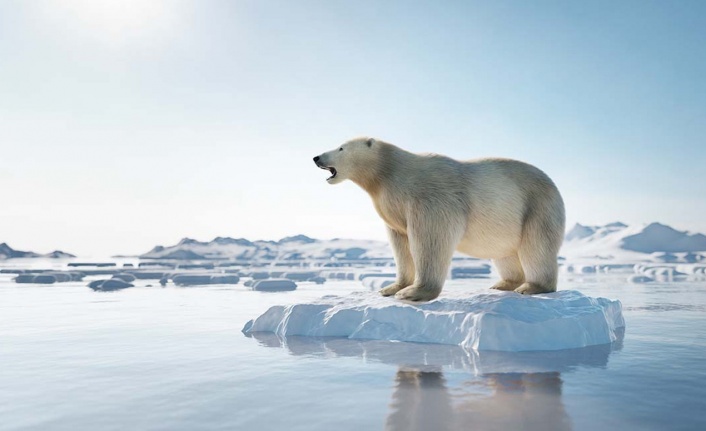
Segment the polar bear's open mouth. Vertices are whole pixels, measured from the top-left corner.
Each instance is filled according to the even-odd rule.
[[[337,173],[336,169],[332,167],[328,167],[320,166],[320,168],[326,170],[330,171],[332,175],[325,180],[328,181],[336,177]]]

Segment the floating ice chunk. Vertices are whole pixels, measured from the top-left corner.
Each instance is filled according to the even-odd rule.
[[[36,275],[34,274],[18,274],[13,280],[17,283],[25,284],[28,283],[32,283]]]
[[[238,284],[240,279],[237,275],[230,274],[228,275],[212,275],[211,278],[211,284]]]
[[[281,278],[288,279],[294,281],[308,281],[319,276],[319,271],[293,272],[287,272],[282,274]]]
[[[181,286],[206,285],[211,284],[211,278],[212,274],[180,274],[172,276],[172,280],[176,286]]]
[[[136,278],[133,274],[127,273],[117,273],[119,274],[115,274],[111,277],[114,279],[119,279],[124,281],[128,283],[130,283],[136,280]]]
[[[88,286],[90,288],[97,291],[110,291],[119,290],[131,287],[135,286],[134,285],[123,280],[118,278],[113,278],[106,280],[95,280],[89,283]]]
[[[249,286],[252,290],[261,291],[289,291],[296,290],[297,286],[295,282],[287,279],[266,279],[256,281]]]
[[[408,304],[370,292],[357,292],[345,297],[327,296],[312,303],[273,307],[257,318],[248,322],[243,329],[243,333],[271,332],[281,336],[328,336],[367,339],[390,340],[458,345],[468,349],[506,351],[562,350],[611,343],[617,339],[616,329],[624,327],[621,303],[603,298],[590,298],[576,291],[561,291],[549,294],[525,296],[510,292],[485,293],[462,298],[449,297],[419,305]]]
[[[395,282],[395,278],[383,277],[367,277],[362,280],[362,284],[366,287],[372,290],[379,290],[392,284]]]
[[[38,275],[33,278],[32,283],[41,284],[52,284],[58,281],[59,281],[56,276],[52,275],[46,275],[42,274],[44,275]]]
[[[105,281],[99,286],[98,290],[107,291],[119,290],[131,287],[134,287],[134,285],[130,283],[120,279],[110,279]]]
[[[100,279],[98,280],[94,280],[88,283],[88,287],[94,290],[98,290],[102,284],[107,280],[103,279]]]

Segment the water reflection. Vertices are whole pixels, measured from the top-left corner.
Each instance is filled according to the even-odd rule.
[[[561,374],[557,372],[539,373],[498,373],[483,375],[480,380],[469,380],[459,392],[448,389],[443,372],[420,371],[400,368],[396,375],[390,412],[386,421],[386,430],[465,430],[470,429],[493,430],[521,429],[526,430],[571,430],[571,422],[561,399],[562,385]]]
[[[562,402],[562,374],[578,367],[606,367],[611,352],[622,349],[622,331],[617,341],[611,344],[569,350],[542,352],[483,352],[469,351],[457,346],[333,338],[291,337],[281,338],[271,333],[254,333],[253,336],[262,346],[284,348],[294,355],[330,358],[343,357],[357,357],[367,360],[397,365],[389,413],[385,423],[387,430],[465,430],[469,429],[498,430],[514,429],[535,430],[571,430],[571,422]],[[444,371],[466,370],[470,373],[460,384],[448,385]]]

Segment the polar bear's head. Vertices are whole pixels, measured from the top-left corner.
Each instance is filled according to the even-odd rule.
[[[318,156],[314,157],[314,161],[319,168],[330,171],[332,175],[326,180],[329,184],[337,184],[347,179],[350,179],[358,183],[362,181],[373,172],[379,161],[376,142],[374,138],[357,138],[349,141],[331,151],[326,152]]]

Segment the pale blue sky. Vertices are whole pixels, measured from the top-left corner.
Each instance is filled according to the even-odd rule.
[[[508,1],[466,2],[320,1],[2,0],[0,12],[0,239],[15,247],[43,252],[58,248],[85,255],[144,252],[155,244],[170,244],[185,236],[201,239],[223,236],[271,239],[298,233],[319,237],[384,238],[384,229],[364,192],[351,183],[330,186],[310,158],[354,136],[373,135],[414,151],[432,151],[460,158],[503,156],[529,161],[553,176],[565,198],[569,222],[602,223],[619,220],[631,223],[661,221],[683,229],[706,231],[706,2],[700,1]]]

